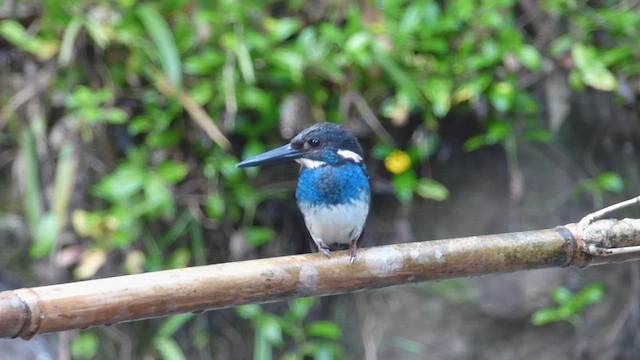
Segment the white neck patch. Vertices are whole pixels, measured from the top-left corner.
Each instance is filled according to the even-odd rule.
[[[343,150],[341,149],[337,151],[337,154],[343,157],[343,158],[352,160],[356,163],[360,163],[363,160],[361,156],[354,152],[349,150]]]
[[[313,160],[304,158],[301,158],[294,160],[303,166],[311,169],[315,169],[322,166],[326,165],[326,162],[321,161],[317,160]]]

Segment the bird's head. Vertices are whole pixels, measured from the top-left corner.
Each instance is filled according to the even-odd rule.
[[[293,159],[307,168],[316,168],[327,164],[335,166],[345,162],[363,163],[363,151],[357,140],[339,125],[332,123],[322,122],[304,130],[294,137],[289,144],[279,147],[238,163],[236,167],[246,167],[279,164]]]

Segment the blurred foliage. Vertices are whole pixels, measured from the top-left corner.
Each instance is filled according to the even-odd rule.
[[[542,14],[562,19],[567,26],[548,43],[535,43],[533,31],[517,22],[521,12],[515,0],[472,1],[396,0],[311,6],[302,1],[119,1],[44,0],[33,19],[0,19],[0,38],[21,52],[19,61],[42,65],[52,64],[53,80],[42,99],[51,107],[46,116],[26,117],[9,106],[0,112],[1,146],[19,150],[22,171],[22,209],[31,239],[30,256],[35,260],[58,252],[72,257],[59,267],[70,268],[74,278],[89,278],[98,274],[129,273],[229,260],[227,240],[238,233],[251,249],[261,248],[277,236],[271,228],[253,223],[259,203],[282,194],[281,190],[256,185],[257,169],[240,170],[234,167],[240,157],[250,156],[284,141],[276,135],[281,106],[293,94],[305,94],[313,119],[296,119],[302,123],[325,119],[334,122],[360,121],[370,128],[370,162],[380,162],[382,171],[374,176],[389,183],[399,202],[410,202],[416,195],[441,202],[449,197],[447,186],[429,177],[429,163],[440,147],[440,122],[450,116],[473,114],[483,130],[465,140],[463,147],[468,152],[490,145],[503,146],[513,160],[517,142],[550,141],[551,135],[527,84],[538,81],[549,62],[569,72],[569,82],[576,92],[589,88],[626,95],[640,74],[638,33],[640,26],[638,10],[618,1],[605,1],[602,6],[577,1],[547,0],[535,5]],[[279,317],[254,306],[238,309],[238,315],[251,321],[256,336],[255,355],[267,359],[275,347],[288,358],[340,356],[340,329],[329,321],[302,325],[311,305],[303,300],[291,303],[289,312]],[[178,358],[183,352],[171,339],[189,318],[170,318],[153,341],[155,351],[165,358]],[[607,172],[577,185],[600,203],[604,192],[622,192],[624,183],[618,174]],[[93,333],[83,333],[72,342],[73,358],[90,358],[97,352]],[[48,131],[64,126],[67,136],[49,141]],[[53,171],[42,166],[46,160],[57,162]],[[297,347],[284,347],[288,336]],[[110,259],[121,266],[108,267]]]
[[[574,192],[579,193],[584,192],[588,193],[592,196],[594,208],[602,208],[604,204],[604,197],[606,193],[622,193],[624,190],[624,181],[618,173],[612,172],[604,172],[594,177],[582,180],[575,188]]]
[[[94,358],[98,350],[99,344],[99,338],[95,333],[91,331],[87,331],[75,336],[71,342],[70,347],[70,351],[72,358],[77,359],[90,359]]]
[[[576,327],[580,326],[582,322],[582,312],[590,305],[601,303],[604,299],[605,293],[605,289],[603,285],[599,283],[593,283],[586,286],[576,293],[564,287],[556,288],[551,294],[551,299],[557,306],[540,308],[533,313],[531,320],[534,325],[544,325],[557,322],[567,321]]]
[[[419,290],[430,296],[442,298],[451,303],[460,304],[470,303],[476,300],[477,296],[472,290],[468,280],[466,279],[451,279],[434,282],[428,282],[420,285]]]
[[[173,360],[188,359],[179,345],[173,338],[174,334],[182,328],[185,324],[188,321],[195,315],[191,313],[188,313],[171,316],[163,321],[152,340],[153,346],[163,359]]]
[[[275,348],[283,348],[286,342],[292,342],[286,349],[295,349],[284,352],[280,358],[287,360],[292,360],[313,358],[318,360],[323,359],[337,359],[342,358],[342,348],[339,342],[342,336],[342,332],[339,326],[330,321],[320,320],[305,324],[304,320],[315,302],[314,298],[295,299],[288,302],[288,310],[280,316],[263,311],[259,305],[248,305],[237,307],[235,312],[242,318],[250,320],[255,331],[255,336],[253,344],[253,360],[266,360],[271,359]]]

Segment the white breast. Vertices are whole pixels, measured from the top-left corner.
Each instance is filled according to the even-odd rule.
[[[309,203],[301,203],[300,208],[304,216],[305,222],[312,237],[316,243],[320,241],[325,244],[329,245],[335,243],[348,244],[356,240],[362,232],[369,209],[368,203],[364,201],[356,201],[348,204],[342,204],[327,206],[313,206]]]

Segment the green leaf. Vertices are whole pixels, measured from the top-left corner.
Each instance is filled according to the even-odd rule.
[[[418,181],[414,172],[412,171],[406,171],[401,173],[393,175],[392,180],[392,184],[395,194],[399,201],[404,203],[408,202],[412,199],[413,195],[414,189]]]
[[[511,132],[511,125],[505,121],[495,120],[490,122],[487,129],[486,138],[486,143],[491,145],[499,142],[506,138]]]
[[[210,82],[208,78],[207,80],[197,81],[189,90],[189,95],[198,105],[204,106],[210,101],[211,101],[214,95],[214,88]]]
[[[614,74],[602,65],[603,66],[595,66],[595,65],[583,70],[583,80],[585,84],[599,90],[604,91],[615,91],[618,85],[618,82]]]
[[[344,51],[352,53],[357,53],[365,51],[367,47],[371,40],[371,37],[369,33],[362,31],[353,34],[346,40],[344,47]]]
[[[253,360],[271,360],[273,357],[273,349],[272,345],[269,340],[262,332],[260,328],[257,328],[255,331],[253,347],[254,347]]]
[[[36,55],[41,60],[47,60],[54,56],[58,50],[58,43],[54,40],[45,40],[36,36],[31,36],[23,26],[18,22],[14,20],[2,20],[0,23],[0,36],[2,37],[15,46],[29,53]]]
[[[194,317],[194,313],[185,313],[181,314],[175,315],[169,317],[163,321],[159,328],[157,332],[157,337],[171,337],[181,328],[192,318]]]
[[[27,51],[31,52],[35,50],[35,46],[31,42],[31,36],[26,30],[18,21],[12,20],[7,19],[0,22],[0,35],[6,40],[15,46]]]
[[[147,176],[146,172],[139,168],[130,164],[122,164],[115,169],[112,173],[102,178],[102,180],[92,188],[92,193],[101,198],[116,202],[126,199],[130,201],[132,197],[141,190],[145,182]]]
[[[71,20],[66,27],[64,33],[62,40],[58,57],[58,61],[61,66],[66,66],[70,63],[74,48],[76,38],[83,24],[83,20],[81,16],[75,15]]]
[[[289,72],[292,80],[299,83],[303,78],[303,72],[305,65],[305,60],[303,55],[296,51],[290,49],[282,48],[277,48],[270,52],[269,57],[270,62],[279,67]]]
[[[491,87],[489,94],[489,99],[491,103],[497,110],[501,112],[505,112],[511,109],[513,102],[515,98],[515,89],[511,83],[507,82],[500,82]]]
[[[591,46],[589,46],[579,43],[575,43],[572,49],[572,55],[573,61],[576,67],[581,70],[588,68],[595,62],[597,62],[597,57],[595,53],[595,49]]]
[[[579,73],[582,81],[587,85],[599,90],[606,91],[614,91],[617,87],[617,80],[613,73],[609,71],[599,57],[596,50],[593,46],[576,43],[572,50],[572,55],[575,66]]]
[[[180,347],[175,340],[169,337],[154,337],[153,342],[154,348],[158,351],[164,360],[185,360],[186,357]]]
[[[111,29],[106,28],[103,22],[97,20],[93,17],[90,16],[85,19],[84,23],[87,33],[91,38],[97,46],[104,49],[108,45],[109,41],[108,33]]]
[[[147,215],[156,216],[169,216],[174,213],[176,204],[173,200],[172,193],[162,179],[161,180],[158,176],[146,177],[143,189],[144,199],[142,203],[135,204],[132,209],[133,213],[139,216]]]
[[[564,55],[570,52],[574,43],[574,39],[569,35],[561,35],[553,40],[549,46],[549,52],[553,58],[557,59],[561,59]]]
[[[91,332],[84,332],[79,335],[75,337],[71,340],[70,349],[71,355],[73,359],[91,359],[95,357],[97,353],[99,346],[99,340],[95,333]]]
[[[371,151],[371,155],[373,158],[379,160],[383,160],[396,149],[395,147],[389,144],[383,143],[376,143]]]
[[[560,315],[558,310],[554,308],[543,308],[535,311],[532,315],[531,321],[535,325],[539,326],[560,321],[567,320],[562,316]]]
[[[301,22],[297,19],[292,17],[278,18],[265,18],[264,24],[270,36],[274,42],[279,42],[283,41],[292,36],[295,32],[299,30],[301,26]]]
[[[425,96],[432,104],[432,110],[434,114],[439,117],[445,116],[451,108],[451,91],[453,84],[451,80],[447,78],[429,77],[426,81],[423,87],[423,92]]]
[[[30,229],[35,229],[38,223],[44,207],[42,202],[42,198],[39,176],[39,169],[35,143],[32,127],[26,127],[21,133],[20,150],[23,158],[24,168],[24,180],[25,178],[23,203],[26,220]]]
[[[532,130],[524,133],[524,137],[527,141],[536,142],[550,142],[551,140],[551,135],[549,130]]]
[[[419,195],[424,198],[431,199],[438,201],[443,201],[447,199],[449,195],[449,191],[445,186],[438,182],[432,179],[422,178],[418,182],[415,188],[415,192]]]
[[[551,294],[551,298],[556,304],[561,305],[562,305],[568,302],[572,299],[573,295],[573,294],[570,290],[565,287],[559,287],[555,289],[554,289],[552,293]]]
[[[604,300],[605,294],[605,288],[603,284],[597,283],[593,283],[584,287],[576,296],[576,300],[580,305],[580,310],[584,307],[594,304],[600,303]]]
[[[175,131],[164,131],[160,132],[155,132],[146,137],[146,142],[150,147],[155,148],[162,148],[167,149],[175,147],[179,143],[182,138],[181,132]]]
[[[395,83],[398,88],[405,94],[408,101],[414,103],[418,103],[420,98],[420,90],[411,75],[406,71],[387,53],[380,49],[375,49],[376,55],[374,58],[376,62],[389,76]]]
[[[156,169],[159,176],[165,181],[172,184],[175,184],[183,180],[187,175],[189,170],[187,166],[180,162],[171,160],[167,160],[158,165]]]
[[[313,357],[314,360],[328,360],[343,359],[344,357],[342,354],[341,348],[334,342],[324,341],[308,341],[302,346],[301,353],[305,355],[303,358]]]
[[[262,310],[260,306],[255,304],[251,304],[249,305],[245,305],[236,307],[235,310],[237,315],[244,319],[253,319],[257,317],[262,314]]]
[[[472,151],[486,145],[493,145],[503,140],[510,134],[511,130],[511,125],[504,121],[499,120],[495,120],[490,122],[487,128],[487,132],[483,134],[476,135],[467,140],[463,145],[464,149],[467,151]]]
[[[582,79],[582,75],[576,68],[569,73],[569,83],[574,90],[579,91],[584,91],[585,89],[585,85]]]
[[[236,167],[237,159],[233,157],[224,157],[219,164],[219,170],[228,180],[237,179],[239,178],[242,172],[240,168]]]
[[[481,74],[474,77],[470,80],[464,83],[454,92],[453,97],[454,105],[468,100],[477,98],[488,88],[492,81],[492,77],[487,74]]]
[[[315,304],[315,298],[299,298],[301,299],[296,299],[289,301],[288,306],[289,304],[289,313],[297,320],[303,320],[307,315],[312,306]]]
[[[635,59],[634,47],[620,46],[622,47],[615,47],[601,51],[600,57],[602,62],[605,66],[614,66],[621,65],[627,63],[631,59]]]
[[[466,57],[465,60],[466,71],[479,71],[495,67],[502,63],[503,52],[501,50],[496,41],[485,41],[480,45],[482,50],[478,53],[473,53]]]
[[[486,140],[486,138],[484,134],[479,134],[473,136],[464,142],[463,147],[465,151],[470,152],[478,149],[482,147],[483,146],[487,145]]]
[[[257,110],[266,117],[271,115],[275,106],[275,100],[270,92],[264,90],[258,87],[254,86],[248,86],[246,87],[242,87],[238,92],[238,97],[239,101],[243,103],[248,108],[255,109]]]
[[[597,176],[594,180],[598,187],[603,190],[616,193],[621,193],[624,189],[624,182],[622,178],[618,173],[612,172],[606,172]]]
[[[240,72],[242,76],[244,81],[249,84],[255,83],[255,74],[252,59],[248,48],[245,42],[241,42],[237,47],[236,54],[238,61]]]
[[[102,109],[103,116],[106,121],[111,124],[125,124],[128,118],[128,113],[122,109],[114,107],[110,108]]]
[[[580,314],[587,306],[602,302],[605,295],[605,290],[603,285],[599,283],[593,283],[586,286],[579,292],[575,294],[565,287],[556,288],[551,294],[551,298],[559,306],[552,308],[542,308],[537,310],[532,316],[532,322],[536,325],[541,325],[566,320],[577,326],[580,322]]]
[[[136,12],[147,32],[152,39],[159,53],[159,59],[165,74],[173,86],[182,87],[182,67],[178,51],[171,31],[168,25],[156,7],[150,4],[142,4],[137,7]]]
[[[402,33],[410,34],[417,33],[418,27],[423,26],[424,22],[425,10],[425,6],[420,2],[411,2],[406,8],[403,13],[402,18],[398,21],[399,29]]]
[[[184,69],[186,73],[193,75],[203,75],[201,76],[209,75],[217,70],[224,64],[225,60],[224,54],[219,51],[210,49],[207,49],[186,58],[184,64]]]
[[[205,212],[207,216],[213,219],[220,220],[224,216],[226,207],[224,198],[222,196],[214,195],[209,195],[204,205]]]
[[[77,180],[77,171],[78,161],[77,157],[74,153],[74,147],[70,141],[63,144],[60,150],[56,167],[52,208],[58,222],[58,232],[66,225],[69,212],[69,205],[74,192],[75,184]]]
[[[65,99],[65,106],[70,109],[76,110],[84,114],[85,114],[87,110],[100,109],[100,106],[106,102],[112,100],[113,94],[111,90],[104,88],[93,89],[87,86],[81,85],[76,87],[72,93]],[[94,118],[102,118],[102,115],[98,113]]]
[[[516,55],[522,64],[528,69],[532,71],[539,71],[542,66],[542,60],[541,56],[535,47],[527,44],[523,44],[516,53]]]
[[[246,234],[247,241],[251,246],[256,247],[261,246],[271,241],[275,237],[275,232],[271,229],[267,227],[259,226],[255,226],[247,229]]]
[[[342,331],[340,327],[336,323],[329,321],[315,321],[308,326],[306,330],[308,335],[311,336],[319,337],[334,340],[339,340],[342,336]]]
[[[261,318],[257,325],[258,325],[256,330],[260,337],[266,340],[269,344],[276,345],[281,345],[283,342],[283,337],[282,330],[281,326],[276,317],[272,315],[268,315]]]
[[[57,218],[55,214],[51,212],[46,212],[40,216],[35,229],[32,229],[32,234],[34,242],[29,249],[29,253],[32,258],[41,258],[50,254],[57,240],[59,231]]]

